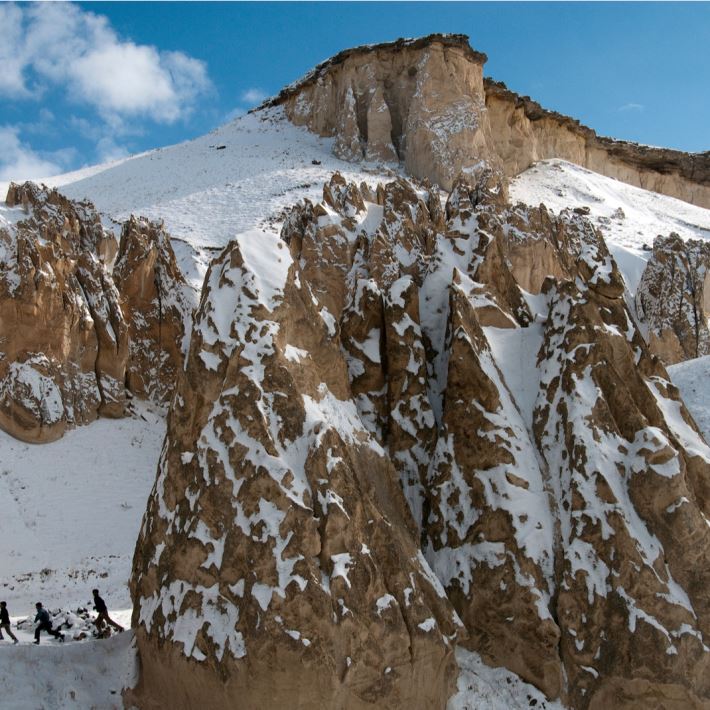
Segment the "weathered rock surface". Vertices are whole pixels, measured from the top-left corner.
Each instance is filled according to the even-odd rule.
[[[402,40],[369,48],[357,48],[343,52],[319,66],[299,82],[285,89],[272,103],[282,103],[290,120],[321,135],[335,136],[335,154],[349,160],[400,160],[412,175],[428,179],[448,189],[462,168],[471,164],[474,154],[488,157],[482,67],[486,56],[472,50],[462,35],[437,35],[420,40]]]
[[[211,267],[192,337],[189,357],[169,419],[168,438],[136,552],[132,585],[143,673],[134,701],[149,708],[168,696],[178,706],[206,698],[217,708],[242,699],[250,707],[287,698],[291,707],[443,707],[451,685],[453,637],[494,665],[503,665],[573,707],[709,707],[710,451],[634,323],[620,273],[600,234],[579,209],[553,215],[543,207],[509,206],[498,172],[480,170],[455,178],[445,207],[437,190],[398,179],[384,186],[355,186],[336,174],[323,189],[323,203],[296,205],[283,224],[282,240],[250,234],[233,243]]]
[[[636,304],[639,317],[649,331],[648,339],[651,351],[661,357],[666,364],[672,364],[688,359],[710,354],[710,333],[708,329],[708,318],[710,314],[710,271],[710,243],[698,240],[683,241],[676,233],[667,237],[657,237],[654,241],[652,255],[647,264],[636,292]]]
[[[117,266],[113,269],[118,247],[115,236],[103,226],[91,203],[70,201],[57,192],[28,182],[22,185],[11,184],[7,199],[11,220],[0,222],[0,428],[21,439],[37,443],[58,439],[68,427],[88,423],[100,416],[123,417],[126,403],[126,387],[139,397],[150,397],[162,405],[168,402],[183,358],[181,349],[191,311],[189,294],[175,262],[168,235],[159,226],[134,218],[124,225]]]
[[[18,207],[17,221],[0,232],[0,426],[16,437],[33,442],[49,441],[60,437],[68,426],[90,422],[99,415],[122,416],[125,401],[124,381],[128,347],[127,325],[120,306],[118,292],[111,277],[110,265],[116,250],[115,238],[103,229],[98,216],[89,203],[72,203],[55,191],[27,183],[9,186],[7,206]]]
[[[352,402],[345,361],[296,262],[292,261],[285,243],[264,233],[263,240],[243,239],[231,244],[210,268],[193,332],[185,376],[181,380],[171,414],[160,469],[136,551],[132,588],[143,674],[134,699],[141,707],[227,707],[237,703],[246,707],[442,707],[455,684],[452,643],[457,633],[457,618],[416,543],[415,528],[389,458],[364,427]]]
[[[126,385],[133,394],[161,405],[167,405],[171,399],[183,361],[192,320],[192,293],[177,265],[168,234],[163,225],[141,218],[132,217],[123,224],[118,253],[112,275],[121,297],[124,315],[128,323],[129,349],[126,371]]]
[[[399,160],[413,177],[430,179],[448,190],[461,169],[474,167],[483,159],[509,176],[516,175],[537,161],[554,158],[566,160],[642,188],[670,195],[703,207],[710,207],[710,152],[691,154],[600,137],[576,120],[543,108],[531,99],[517,95],[503,84],[481,76],[486,56],[471,49],[466,35],[434,35],[421,38],[353,48],[333,56],[266,104],[284,106],[287,115],[296,125],[304,125],[320,135],[336,136],[336,154],[348,160],[372,159]],[[391,154],[388,144],[390,139],[395,151]]]

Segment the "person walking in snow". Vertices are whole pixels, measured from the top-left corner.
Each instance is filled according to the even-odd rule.
[[[64,641],[64,634],[57,630],[53,630],[50,616],[46,609],[44,609],[41,603],[37,601],[36,605],[37,613],[34,620],[37,625],[35,629],[35,644],[39,646],[40,640],[40,632],[45,631],[62,642]]]
[[[94,608],[98,615],[94,622],[99,633],[102,631],[105,622],[121,633],[125,629],[114,621],[109,616],[107,607],[103,599],[100,597],[98,589],[92,590],[94,604]]]
[[[20,643],[11,630],[9,614],[6,603],[5,601],[0,601],[0,640],[5,639],[1,631],[5,631],[11,639],[13,639],[14,644]]]

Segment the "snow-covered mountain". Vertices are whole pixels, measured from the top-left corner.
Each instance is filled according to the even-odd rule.
[[[199,139],[46,181],[72,201],[90,200],[97,210],[30,188],[13,188],[11,203],[0,208],[0,311],[22,323],[0,368],[0,392],[18,437],[61,440],[32,446],[0,432],[1,486],[9,505],[4,594],[15,617],[26,616],[38,597],[64,609],[86,604],[87,590],[100,585],[123,621],[132,611],[142,675],[128,702],[225,707],[236,694],[251,706],[434,707],[569,707],[645,705],[660,697],[669,708],[706,705],[709,616],[706,586],[710,492],[705,356],[707,321],[704,294],[710,209],[638,187],[639,182],[704,203],[703,185],[693,187],[682,156],[665,155],[676,177],[656,179],[639,152],[600,154],[600,139],[549,113],[540,113],[479,78],[481,55],[437,37],[340,54],[262,108]],[[52,342],[45,303],[67,303],[68,294],[89,325]],[[88,689],[74,704],[111,706],[113,685],[127,685],[135,646],[120,643],[120,679]],[[125,386],[126,417],[106,420],[106,374]],[[21,681],[29,660],[0,647],[0,675],[11,687]],[[96,389],[78,417],[77,382],[95,372]],[[43,660],[66,678],[66,659],[42,647]],[[500,116],[520,111],[518,133],[502,134]],[[457,79],[440,93],[443,61]],[[524,153],[534,164],[509,179]],[[70,367],[80,351],[85,361],[79,377]],[[424,178],[442,175],[447,192]],[[80,665],[92,650],[71,650]],[[35,322],[39,337],[20,337]],[[591,164],[628,182],[588,170]]]

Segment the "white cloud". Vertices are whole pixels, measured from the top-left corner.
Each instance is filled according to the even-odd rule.
[[[99,163],[112,162],[129,156],[130,152],[123,146],[116,143],[113,138],[108,136],[100,139],[97,143],[96,149]]]
[[[21,181],[29,179],[44,178],[61,173],[63,169],[60,163],[64,163],[69,156],[63,153],[55,153],[50,159],[44,158],[20,140],[18,128],[12,126],[0,126],[0,181],[6,181],[10,180]]]
[[[241,101],[249,106],[253,106],[262,102],[268,97],[268,94],[259,88],[249,88],[241,94]]]
[[[643,112],[646,107],[642,104],[631,102],[625,104],[618,108],[618,112],[629,112],[634,111]]]
[[[119,125],[123,119],[149,117],[158,122],[171,123],[189,114],[197,97],[211,88],[205,63],[180,52],[159,51],[156,47],[136,44],[119,38],[105,17],[88,12],[70,3],[35,3],[21,6],[9,4],[0,4],[0,94],[15,98],[37,97],[48,84],[64,87],[70,99],[93,106],[109,124]]]

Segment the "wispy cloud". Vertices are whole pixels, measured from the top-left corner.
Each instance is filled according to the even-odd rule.
[[[48,86],[62,86],[71,100],[92,106],[108,122],[145,116],[157,122],[172,123],[189,114],[198,96],[212,88],[205,63],[181,52],[160,51],[154,46],[137,44],[119,37],[106,18],[69,3],[38,3],[24,5],[0,4],[0,94],[12,98],[38,98]]]
[[[0,180],[13,180],[17,181],[48,177],[62,172],[64,168],[74,156],[71,151],[59,151],[46,155],[38,153],[20,139],[19,127],[10,125],[0,126]]]
[[[629,102],[621,106],[617,109],[620,112],[642,112],[645,110],[645,106],[642,104],[633,102]]]
[[[250,107],[254,106],[264,101],[268,96],[268,94],[260,88],[253,87],[244,91],[240,97],[242,102]]]

